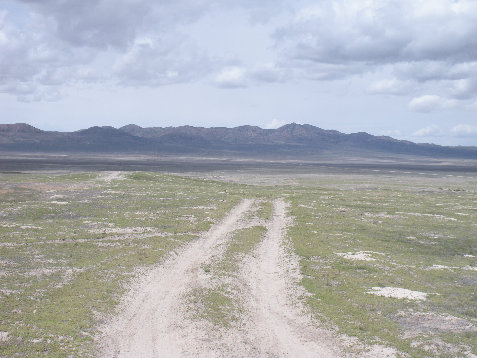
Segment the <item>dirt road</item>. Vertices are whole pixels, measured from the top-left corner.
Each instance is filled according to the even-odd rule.
[[[298,297],[303,294],[297,285],[299,277],[298,263],[286,246],[286,228],[290,221],[286,213],[286,204],[281,200],[273,201],[273,216],[266,225],[266,233],[258,246],[242,260],[240,271],[234,279],[238,294],[234,299],[242,305],[243,311],[238,322],[226,331],[218,331],[212,326],[202,325],[192,321],[186,313],[187,307],[186,297],[195,288],[206,284],[207,276],[203,274],[203,265],[211,262],[222,255],[234,231],[247,225],[247,214],[256,203],[252,200],[243,200],[219,223],[215,225],[199,239],[185,248],[178,254],[152,270],[132,288],[122,304],[120,313],[102,328],[101,342],[103,347],[102,356],[107,357],[317,357],[340,356],[332,334],[317,327],[301,305]]]
[[[290,221],[286,215],[286,204],[281,200],[276,200],[273,204],[273,216],[267,228],[267,233],[255,252],[245,263],[242,272],[242,278],[248,289],[245,297],[248,317],[245,323],[249,337],[258,351],[258,357],[334,357],[339,353],[332,345],[334,340],[329,332],[317,328],[306,314],[297,297],[304,294],[297,285],[300,276],[298,263],[297,259],[287,252],[284,240],[286,228]]]

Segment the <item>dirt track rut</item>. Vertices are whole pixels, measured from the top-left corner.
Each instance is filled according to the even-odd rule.
[[[225,245],[234,231],[243,226],[246,215],[255,202],[247,199],[238,204],[222,221],[215,225],[202,237],[185,248],[178,254],[152,270],[133,287],[123,301],[119,314],[111,319],[102,329],[101,344],[103,349],[101,355],[105,357],[324,357],[339,356],[331,333],[318,329],[297,299],[302,293],[297,285],[299,277],[298,261],[287,250],[285,236],[287,226],[290,222],[285,202],[280,199],[273,201],[273,214],[266,226],[266,234],[253,252],[244,259],[237,277],[240,296],[235,298],[245,308],[239,323],[223,333],[198,331],[210,329],[187,320],[185,296],[203,280],[201,267],[222,253]]]
[[[286,204],[281,200],[275,200],[273,210],[273,216],[267,228],[267,233],[253,255],[245,262],[242,272],[242,277],[248,289],[245,299],[248,316],[245,323],[249,337],[258,351],[258,357],[332,357],[338,354],[336,347],[332,346],[333,339],[330,333],[324,330],[317,328],[306,314],[297,297],[304,294],[297,284],[300,276],[297,258],[286,252],[286,244],[284,240],[286,228],[290,220],[286,214]]]

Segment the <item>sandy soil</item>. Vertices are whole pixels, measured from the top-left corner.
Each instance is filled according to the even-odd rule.
[[[414,291],[407,289],[403,288],[391,287],[372,287],[372,290],[368,291],[367,293],[385,297],[389,297],[401,299],[415,300],[419,300],[423,301],[426,300],[429,293],[426,293],[418,291]]]
[[[100,180],[104,180],[105,182],[109,183],[114,180],[121,180],[125,179],[124,173],[117,171],[114,171],[110,172],[104,172],[99,178]]]
[[[195,281],[200,280],[201,266],[215,255],[220,253],[220,244],[227,240],[228,235],[233,232],[237,224],[253,203],[251,200],[244,200],[229,213],[222,222],[214,226],[202,237],[190,245],[177,255],[151,271],[134,287],[125,299],[120,314],[102,328],[104,334],[103,341],[104,347],[103,356],[108,357],[177,357],[183,355],[184,344],[187,339],[183,334],[184,326],[182,310],[184,306],[183,298],[194,285]]]
[[[145,275],[131,290],[125,299],[117,316],[113,317],[102,329],[102,356],[107,357],[322,357],[344,356],[338,350],[337,340],[331,332],[318,328],[300,303],[299,297],[306,293],[298,287],[299,273],[298,262],[288,249],[285,234],[289,219],[286,214],[286,204],[281,200],[273,201],[273,217],[266,225],[267,231],[262,241],[252,253],[244,258],[235,283],[239,288],[237,300],[244,309],[237,324],[222,330],[213,325],[191,319],[187,314],[187,295],[196,288],[206,286],[208,278],[203,271],[202,266],[223,254],[227,242],[233,232],[244,226],[246,214],[253,209],[254,200],[244,200],[238,205],[219,223],[215,225],[201,238]]]
[[[275,200],[272,220],[268,226],[267,234],[253,255],[245,263],[242,273],[243,279],[246,283],[248,289],[245,295],[247,311],[245,324],[250,339],[257,351],[257,356],[262,357],[328,357],[341,356],[337,348],[336,341],[330,332],[318,328],[300,304],[299,297],[306,293],[298,288],[297,282],[300,278],[298,260],[287,251],[284,239],[286,227],[290,221],[286,215],[286,204],[281,200]]]

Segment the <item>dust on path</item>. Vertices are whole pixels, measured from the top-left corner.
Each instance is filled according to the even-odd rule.
[[[108,357],[299,357],[326,357],[343,356],[338,349],[337,338],[331,332],[318,328],[297,298],[305,293],[297,284],[300,277],[298,259],[287,249],[286,230],[290,220],[287,216],[286,204],[282,199],[273,201],[273,216],[266,224],[266,233],[261,242],[252,253],[244,258],[239,272],[234,278],[238,296],[233,298],[244,308],[239,321],[224,332],[213,326],[187,318],[186,296],[195,288],[207,285],[208,277],[203,275],[202,265],[217,259],[222,254],[233,232],[243,226],[246,215],[254,204],[254,200],[244,200],[231,211],[222,222],[213,226],[202,238],[186,247],[179,255],[170,259],[150,272],[129,294],[122,306],[122,311],[103,328],[103,356]]]
[[[300,277],[298,259],[288,252],[285,239],[286,229],[290,221],[286,214],[286,203],[281,199],[273,201],[273,216],[268,226],[266,235],[255,251],[244,263],[241,275],[247,289],[245,293],[245,305],[247,313],[244,318],[244,323],[249,339],[257,351],[257,356],[262,357],[328,357],[343,356],[337,348],[337,339],[331,332],[319,328],[299,301],[299,297],[305,294],[304,290],[297,285]]]
[[[237,224],[251,206],[254,200],[243,200],[218,224],[214,225],[203,237],[188,246],[176,257],[171,257],[168,261],[149,272],[136,287],[132,289],[124,301],[121,312],[100,330],[103,332],[103,350],[102,355],[106,357],[181,357],[183,352],[181,348],[187,338],[182,335],[184,325],[181,310],[184,306],[181,298],[195,285],[195,281],[200,281],[201,266],[215,255],[219,254],[221,249],[220,245],[226,241],[230,233],[234,231]]]

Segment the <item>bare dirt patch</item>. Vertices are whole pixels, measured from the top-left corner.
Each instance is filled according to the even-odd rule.
[[[190,348],[186,339],[188,326],[183,320],[182,310],[185,306],[182,298],[195,286],[195,282],[201,279],[201,266],[220,251],[220,244],[227,240],[228,234],[234,230],[236,224],[249,209],[253,200],[244,200],[229,213],[220,223],[213,226],[205,235],[178,254],[172,257],[163,264],[155,268],[145,275],[130,292],[123,302],[121,312],[102,328],[103,357],[158,357],[162,356],[167,357],[183,356]]]
[[[244,324],[247,328],[248,337],[258,352],[256,356],[295,357],[327,357],[340,356],[340,352],[336,344],[336,338],[332,336],[331,332],[318,328],[306,313],[304,307],[300,304],[299,297],[306,293],[296,286],[300,278],[298,261],[286,250],[285,237],[286,228],[289,223],[286,213],[286,204],[281,200],[275,200],[274,205],[274,212],[265,237],[253,255],[246,261],[242,271],[242,275],[247,287],[247,291],[245,296],[247,312],[244,318]]]
[[[125,178],[124,173],[118,171],[115,171],[111,172],[106,172],[101,175],[99,179],[109,183],[114,180],[124,180]]]
[[[384,255],[381,253],[369,251],[360,251],[358,252],[338,253],[336,254],[339,256],[349,260],[373,261],[377,261],[376,260],[372,255],[373,254]]]
[[[374,287],[369,291],[367,293],[389,298],[405,299],[423,301],[427,299],[428,293],[418,291],[414,291],[407,289],[395,287]]]
[[[254,210],[253,200],[244,200],[229,213],[224,220],[212,227],[205,235],[182,251],[148,273],[139,281],[124,300],[118,315],[112,318],[101,330],[102,355],[106,357],[135,357],[139,356],[164,357],[323,357],[342,356],[336,335],[330,331],[319,328],[300,300],[307,294],[298,284],[300,279],[299,264],[287,246],[285,235],[290,220],[287,216],[286,203],[282,200],[274,200],[271,220],[261,222],[255,221],[246,215]],[[205,319],[190,315],[191,306],[204,304],[201,299],[194,300],[194,293],[204,293],[215,282],[227,279],[213,276],[219,273],[204,268],[218,261],[234,232],[253,225],[265,226],[266,234],[256,248],[243,258],[237,274],[229,284],[234,286],[233,305],[240,308],[238,319],[231,324],[220,327]],[[227,298],[214,291],[209,292],[216,296],[204,298],[217,300],[219,306],[227,305]]]

